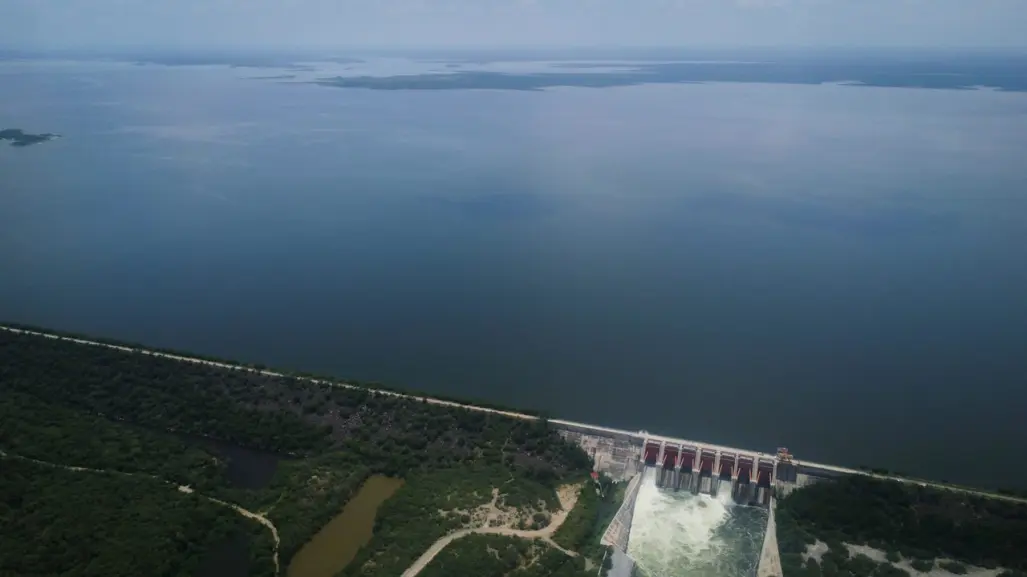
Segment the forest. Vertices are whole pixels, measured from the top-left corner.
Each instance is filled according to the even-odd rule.
[[[195,575],[207,551],[233,536],[245,536],[264,530],[225,507],[214,506],[195,496],[170,489],[159,482],[144,478],[117,475],[85,474],[47,467],[14,459],[3,459],[0,483],[0,576],[62,575]],[[257,555],[250,562],[251,575],[273,575],[270,556]]]
[[[777,535],[785,577],[890,577],[903,572],[887,563],[878,563],[864,556],[851,556],[844,544],[869,546],[886,552],[890,561],[908,560],[915,570],[926,571],[933,567],[937,559],[952,559],[951,572],[958,574],[963,564],[1009,570],[1011,575],[1027,569],[1027,506],[953,491],[861,476],[851,476],[816,483],[794,492],[777,502]],[[829,549],[819,561],[803,559],[803,553],[818,540],[826,543]]]
[[[576,505],[562,525],[553,536],[553,540],[564,548],[578,552],[594,561],[601,562],[605,552],[599,542],[603,534],[617,512],[623,500],[627,482],[615,483],[603,474],[594,484],[591,480],[582,488]]]
[[[47,474],[27,473],[16,483],[10,475],[0,476],[0,496],[23,492],[25,483],[37,484],[38,499],[0,501],[4,520],[25,518],[31,507],[34,533],[18,532],[10,522],[0,525],[5,555],[0,556],[0,575],[27,575],[8,563],[31,556],[47,555],[60,541],[32,539],[31,534],[75,535],[92,530],[91,515],[72,514],[62,503],[83,501],[79,495],[105,494],[97,500],[134,496],[119,507],[118,530],[102,541],[87,541],[52,559],[54,573],[84,575],[191,575],[216,544],[243,535],[250,545],[250,575],[268,574],[273,545],[264,527],[203,499],[208,497],[264,513],[278,527],[280,563],[283,569],[299,548],[337,513],[368,476],[379,473],[408,480],[378,512],[375,537],[366,550],[389,551],[397,560],[417,557],[432,541],[407,519],[431,514],[443,493],[451,506],[488,503],[492,487],[502,486],[502,501],[510,506],[530,504],[556,508],[555,486],[585,477],[592,463],[585,453],[564,441],[544,420],[528,421],[380,394],[361,388],[330,387],[291,377],[277,377],[0,330],[0,448],[3,468],[46,469]],[[212,439],[281,456],[271,482],[259,488],[236,486],[229,479],[230,459],[195,439]],[[127,550],[148,551],[152,520],[181,540],[159,550],[169,564],[142,570]],[[85,474],[50,468],[20,458],[132,475]],[[118,551],[100,565],[88,562],[91,549],[102,546]],[[74,483],[50,483],[53,476],[72,476]],[[192,496],[174,490],[178,484],[196,491]],[[166,526],[154,509],[171,516]],[[222,520],[191,523],[194,515],[202,519]],[[123,483],[135,483],[133,490],[122,490]]]

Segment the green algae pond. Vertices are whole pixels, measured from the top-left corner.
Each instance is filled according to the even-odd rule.
[[[335,517],[301,548],[288,565],[287,577],[332,577],[344,568],[352,561],[359,549],[370,541],[378,507],[402,486],[404,480],[377,475],[368,478],[354,497],[347,502],[340,514]]]

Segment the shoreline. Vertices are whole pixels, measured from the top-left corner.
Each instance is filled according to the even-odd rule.
[[[754,451],[654,434],[643,431],[630,431],[566,420],[548,418],[544,416],[503,408],[495,408],[439,398],[430,395],[406,392],[353,383],[337,379],[271,370],[260,365],[249,365],[239,362],[196,356],[188,353],[149,348],[144,345],[105,340],[19,324],[0,324],[0,330],[8,332],[71,342],[82,345],[102,347],[127,353],[155,356],[172,360],[216,367],[230,370],[250,372],[272,377],[297,379],[323,386],[362,390],[376,394],[454,408],[499,415],[522,420],[537,421],[543,420],[561,429],[639,442],[640,448],[647,440],[675,444],[693,444],[711,450],[733,453],[756,453]],[[997,492],[867,471],[794,459],[793,464],[798,467],[850,475],[864,475],[872,478],[959,492],[972,495],[1018,503],[1027,503],[1027,498],[1002,494]]]

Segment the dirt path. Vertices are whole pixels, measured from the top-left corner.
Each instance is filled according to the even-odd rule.
[[[143,473],[131,473],[122,471],[98,469],[53,463],[13,454],[0,450],[0,458],[16,459],[52,468],[61,469],[75,472],[79,472],[140,477],[145,477],[176,488],[179,492],[195,495],[216,504],[231,508],[241,515],[262,524],[271,531],[274,541],[273,561],[274,561],[276,576],[280,573],[278,553],[280,542],[277,530],[273,523],[266,516],[245,509],[238,505],[230,503],[214,498],[195,493],[191,487],[183,485],[176,485],[158,477]]]
[[[280,541],[276,527],[268,518],[261,514],[252,512],[238,505],[219,500],[211,497],[200,496],[217,504],[231,508],[243,516],[260,523],[269,529],[274,540],[274,544],[273,559],[275,567],[275,572],[277,576],[280,571],[278,552]]]
[[[403,573],[401,577],[415,577],[443,550],[453,541],[472,534],[487,534],[508,536],[532,539],[541,539],[551,546],[570,556],[577,556],[576,552],[565,549],[552,540],[552,536],[564,522],[576,503],[581,485],[565,485],[558,490],[561,509],[552,515],[550,524],[539,530],[521,530],[508,527],[481,527],[458,530],[439,539],[427,550]],[[497,493],[495,491],[491,507],[495,506]]]

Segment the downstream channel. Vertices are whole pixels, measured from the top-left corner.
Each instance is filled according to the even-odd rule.
[[[717,498],[706,495],[694,495],[686,491],[677,491],[656,487],[654,468],[646,468],[635,504],[628,549],[629,555],[635,560],[637,577],[752,577],[759,560],[768,514],[764,509],[737,505],[731,500],[729,487],[722,487]]]

